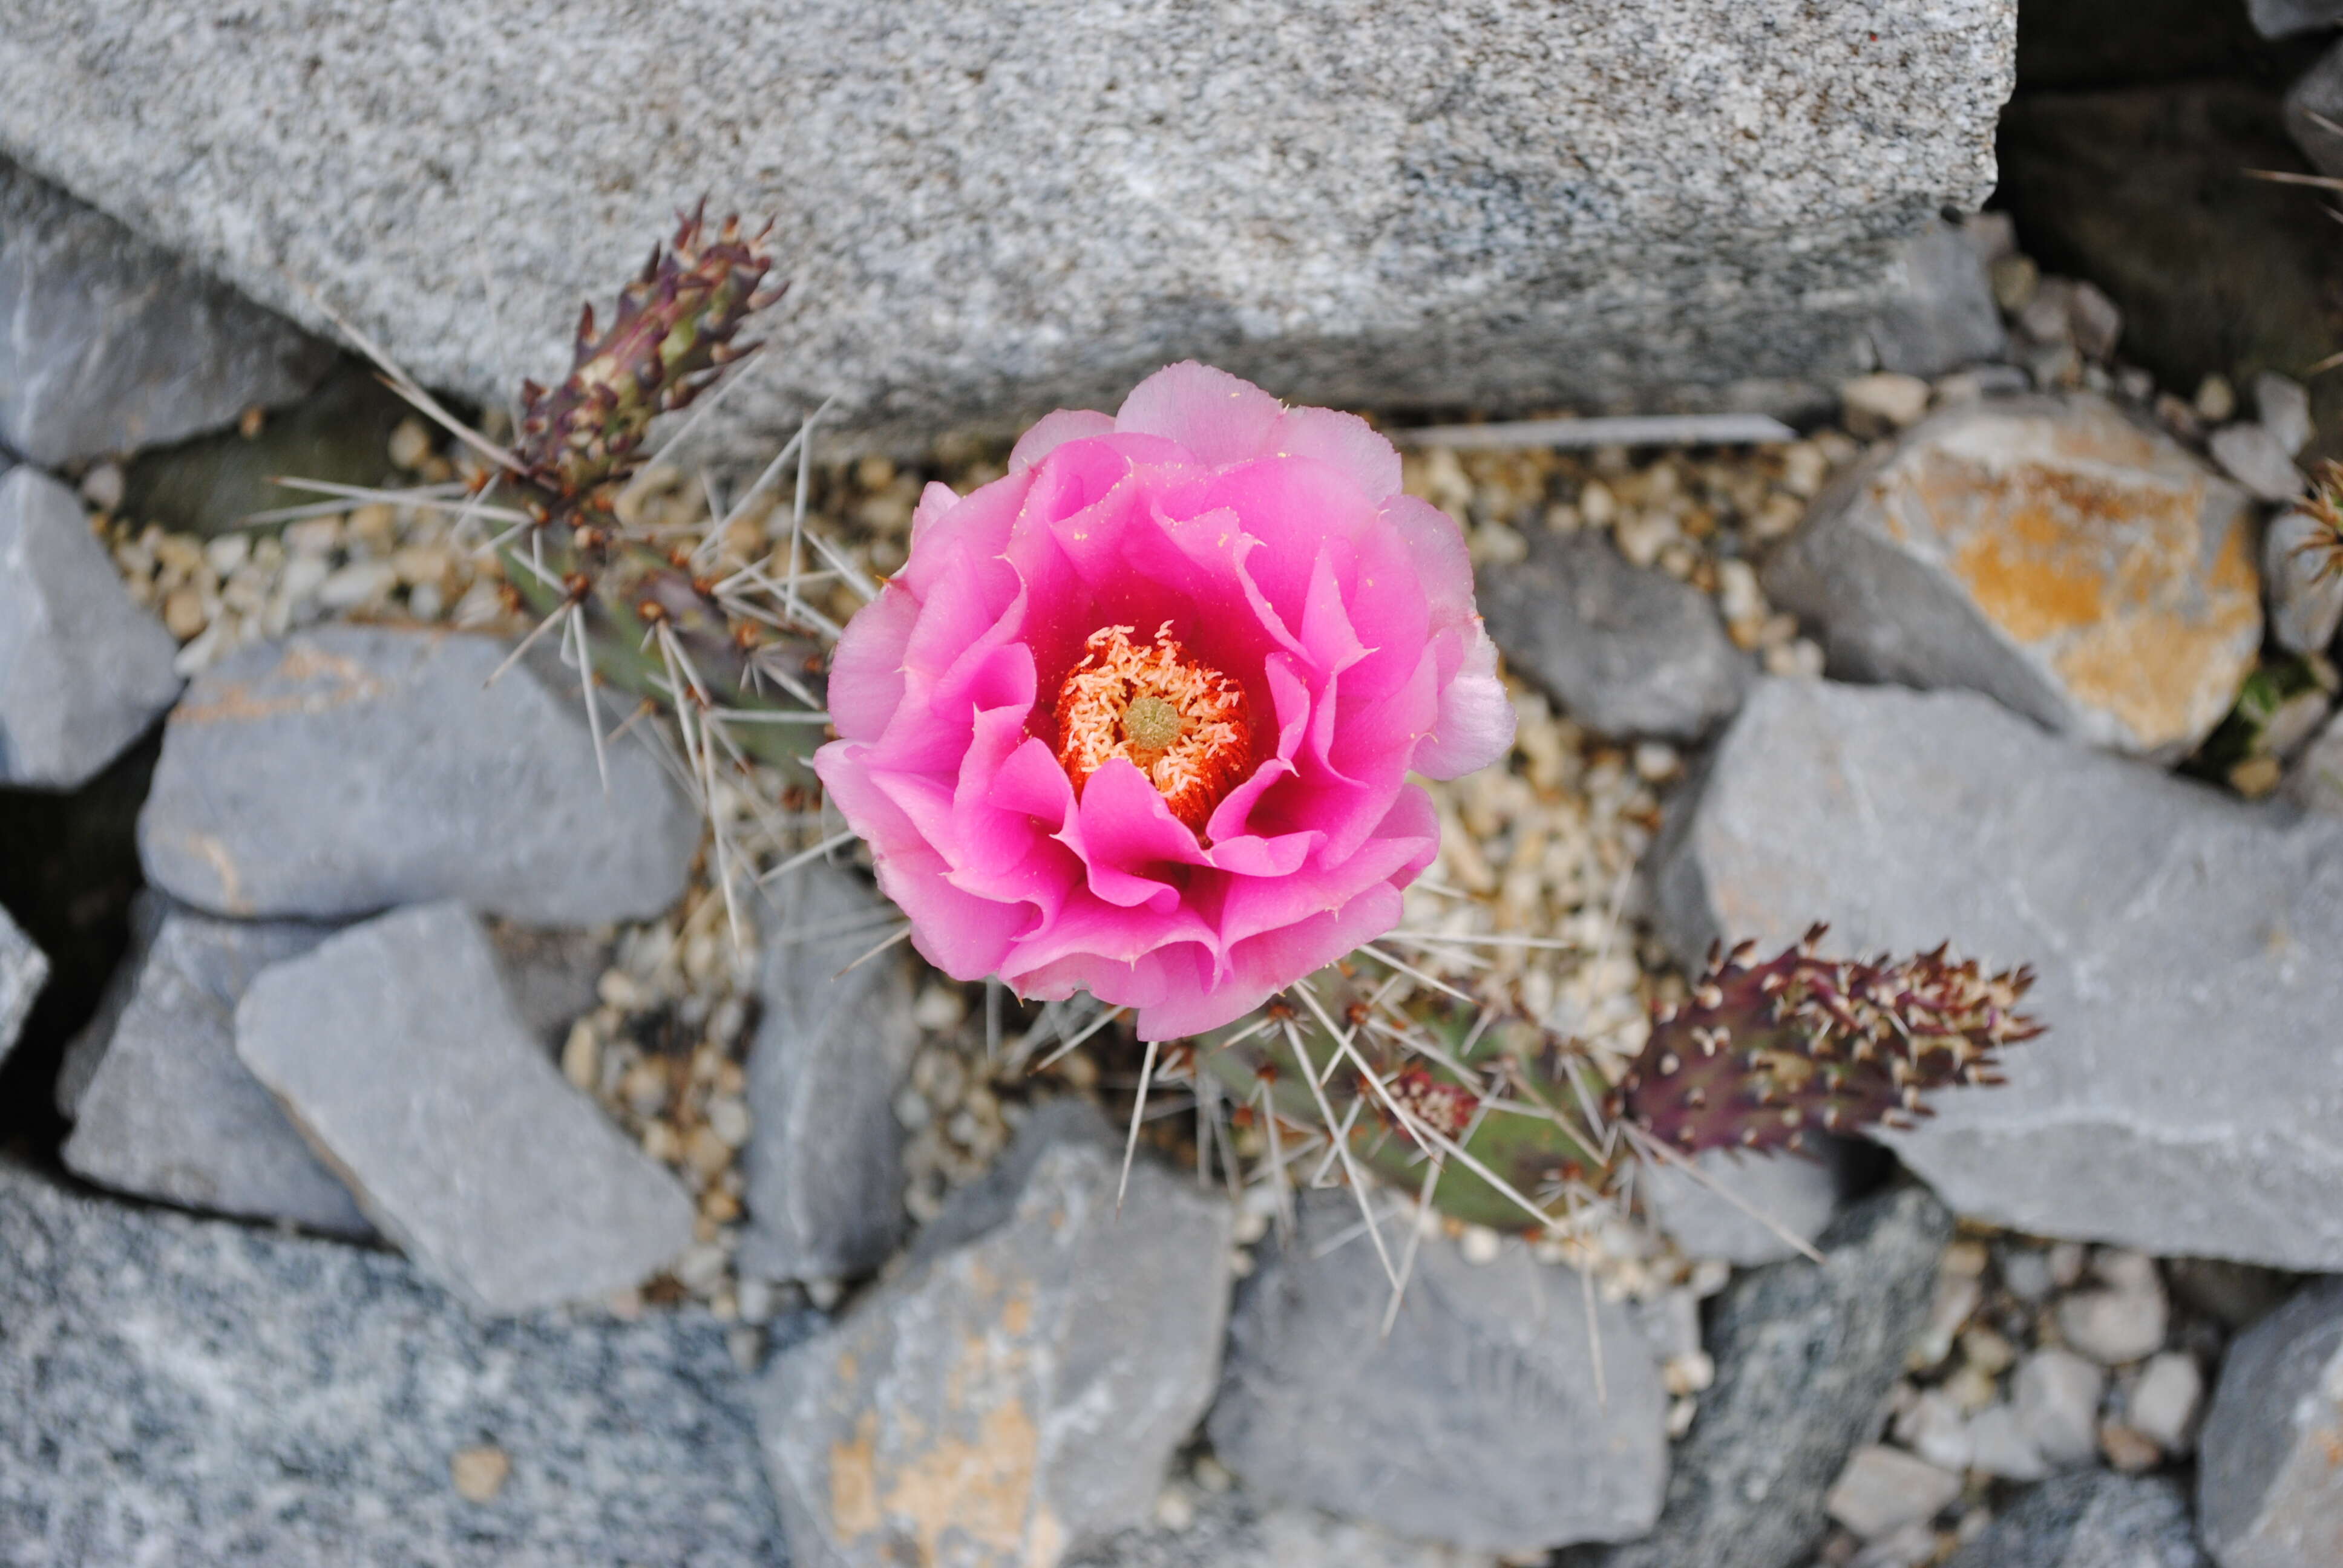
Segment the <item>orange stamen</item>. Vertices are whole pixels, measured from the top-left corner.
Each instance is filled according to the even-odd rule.
[[[1174,817],[1201,836],[1217,803],[1244,777],[1252,760],[1251,727],[1243,689],[1236,680],[1194,659],[1172,636],[1167,620],[1148,645],[1132,644],[1131,626],[1104,627],[1087,638],[1085,658],[1064,678],[1053,709],[1060,734],[1059,759],[1079,796],[1094,771],[1116,757],[1131,759],[1164,798]]]

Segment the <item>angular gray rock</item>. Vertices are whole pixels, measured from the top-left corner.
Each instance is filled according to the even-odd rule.
[[[2330,569],[2324,544],[2333,537],[2323,525],[2301,511],[2289,509],[2272,519],[2265,534],[2262,568],[2271,635],[2282,647],[2298,653],[2320,652],[2332,643],[2343,618],[2343,571]]]
[[[2343,1559],[2343,1280],[2311,1285],[2231,1343],[2199,1441],[2197,1503],[2200,1533],[2220,1568],[2327,1568]]]
[[[69,1170],[99,1185],[187,1207],[257,1219],[287,1221],[329,1233],[367,1238],[374,1231],[338,1177],[325,1166],[236,1052],[235,1009],[253,980],[266,966],[309,951],[332,931],[306,922],[229,922],[176,909],[148,891],[118,981],[126,992],[68,1051],[68,1064],[84,1083],[68,1096],[76,1124],[61,1154]]]
[[[2343,134],[2320,124],[2321,119],[2343,125],[2343,43],[2337,44],[2289,89],[2283,103],[2283,116],[2289,135],[2313,166],[2330,176],[2343,175]],[[2316,4],[2327,4],[2329,0],[2311,0]]]
[[[1810,1242],[1825,1227],[1838,1208],[1845,1172],[1845,1151],[1835,1143],[1826,1145],[1814,1160],[1782,1155],[1745,1157],[1731,1150],[1710,1151],[1696,1161],[1703,1181],[1675,1163],[1644,1165],[1636,1182],[1653,1222],[1672,1236],[1688,1255],[1752,1267],[1798,1255],[1791,1238]]]
[[[860,1274],[876,1268],[892,1250],[903,1225],[902,1130],[892,1111],[893,1097],[918,1044],[910,977],[892,954],[871,960],[842,977],[838,973],[871,946],[877,920],[892,914],[892,907],[854,871],[817,862],[791,874],[775,891],[776,914],[765,940],[759,994],[763,1011],[747,1066],[753,1131],[744,1156],[749,1218],[737,1258],[746,1275],[776,1279],[825,1279]]]
[[[245,918],[348,918],[402,904],[458,898],[480,911],[555,927],[649,917],[680,895],[700,828],[692,807],[669,785],[649,752],[632,743],[608,749],[609,792],[604,793],[573,677],[519,663],[488,686],[508,650],[493,638],[410,628],[327,625],[239,652],[201,675],[171,716],[138,835],[148,880],[194,907]]]
[[[1564,1554],[1566,1568],[1784,1568],[1805,1562],[1825,1529],[1825,1496],[1856,1443],[1866,1437],[1914,1341],[1926,1322],[1939,1254],[1951,1233],[1951,1216],[1924,1190],[1908,1186],[1865,1199],[1842,1213],[1822,1238],[1825,1263],[1794,1259],[1735,1278],[1712,1307],[1707,1341],[1717,1372],[1686,1437],[1675,1446],[1664,1511],[1655,1530],[1636,1542]]]
[[[2207,443],[2212,457],[2237,481],[2263,500],[2281,503],[2295,500],[2304,493],[2307,482],[2279,438],[2258,421],[2241,421],[2215,431]]]
[[[90,779],[133,741],[177,695],[182,683],[173,668],[177,646],[156,618],[132,602],[105,548],[91,533],[81,503],[70,489],[30,466],[0,472],[0,785],[69,790]]]
[[[2098,1469],[2056,1477],[2027,1491],[1954,1557],[1947,1568],[2207,1568],[2207,1559],[2194,1538],[2186,1500],[2168,1476],[2124,1475]]]
[[[2008,343],[1983,259],[1975,242],[1958,227],[1939,221],[1902,244],[1896,256],[1897,297],[1870,330],[1871,342],[1882,370],[1930,378],[1974,363],[2002,358]]]
[[[235,422],[246,407],[276,406],[298,397],[322,378],[334,350],[67,195],[0,159],[0,445],[49,467],[166,443]]]
[[[1737,0],[1653,0],[1582,8],[1558,31],[1547,8],[1515,1],[1470,14],[1423,3],[1383,7],[1368,31],[1345,12],[1128,10],[1074,1],[962,8],[930,28],[845,0],[649,14],[590,28],[548,27],[502,9],[438,3],[388,29],[369,14],[251,12],[231,28],[160,26],[155,0],[19,0],[0,48],[0,148],[301,320],[318,320],[297,282],[332,301],[423,380],[500,406],[521,374],[559,374],[581,298],[608,297],[689,192],[778,220],[793,288],[777,353],[724,407],[726,426],[776,439],[833,389],[872,427],[923,442],[947,420],[1114,403],[1147,370],[1192,355],[1269,381],[1279,395],[1342,406],[1551,404],[1681,382],[1847,375],[1863,329],[1890,292],[1889,250],[1946,206],[1973,210],[1993,187],[1995,117],[2012,84],[2016,9],[2009,0],[1946,0],[1873,37],[1865,15],[1826,7],[1757,12]]]
[[[1765,680],[1718,746],[1703,783],[1680,799],[1653,860],[1656,923],[1675,952],[1694,963],[1714,938],[1785,945],[1818,920],[1841,952],[1920,951],[1945,942],[1998,967],[2030,961],[2039,977],[2025,1006],[2050,1032],[2004,1055],[2008,1085],[1936,1095],[1936,1119],[1885,1140],[1959,1211],[2035,1234],[2113,1241],[2159,1254],[2208,1255],[2308,1270],[2343,1267],[2343,1067],[2330,1023],[2343,1010],[2343,973],[2317,957],[2343,941],[2343,823],[2255,804],[2053,738],[1976,694]]]
[[[1052,1568],[1063,1553],[1137,1525],[1151,1513],[1168,1462],[1210,1400],[1226,1318],[1231,1219],[1227,1206],[1141,1159],[1117,1217],[1118,1149],[1093,1109],[1065,1101],[1065,1110],[1035,1112],[995,1178],[959,1194],[900,1271],[872,1289],[834,1328],[779,1357],[755,1396],[767,1466],[796,1562],[834,1568],[945,1562],[969,1568]]]
[[[15,1167],[0,1171],[0,1538],[12,1568],[108,1568],[129,1563],[431,1563],[451,1568],[578,1568],[578,1564],[689,1563],[695,1568],[769,1568],[781,1560],[778,1522],[760,1479],[745,1393],[719,1326],[698,1315],[659,1312],[632,1324],[552,1316],[484,1325],[395,1255],[75,1196]],[[489,1502],[468,1502],[450,1482],[454,1456],[484,1446],[507,1455],[510,1473]]]
[[[0,1060],[4,1060],[13,1048],[48,975],[48,960],[44,953],[0,908]]]
[[[1301,1507],[1267,1503],[1236,1489],[1194,1501],[1192,1520],[1178,1530],[1160,1524],[1126,1533],[1098,1548],[1069,1557],[1065,1568],[1498,1568],[1497,1558],[1450,1545],[1403,1540],[1369,1524]]]
[[[2258,422],[2266,429],[2286,457],[2298,457],[2316,433],[2308,389],[2301,382],[2270,370],[2257,374],[2252,387]]]
[[[477,920],[458,905],[445,903],[406,910],[339,932],[304,956],[271,966],[254,980],[236,1010],[236,1053],[346,1182],[371,1221],[439,1281],[483,1312],[506,1314],[607,1295],[641,1282],[691,1243],[695,1205],[675,1177],[643,1152],[564,1080],[515,1013]]]
[[[1657,1516],[1667,1468],[1664,1396],[1651,1351],[1624,1306],[1601,1301],[1591,1326],[1578,1275],[1536,1263],[1517,1245],[1486,1266],[1473,1267],[1444,1240],[1421,1245],[1404,1302],[1388,1336],[1382,1332],[1391,1289],[1374,1248],[1363,1232],[1337,1244],[1359,1216],[1347,1193],[1312,1194],[1291,1246],[1263,1245],[1256,1271],[1239,1288],[1221,1391],[1206,1426],[1218,1456],[1256,1493],[1368,1521],[1395,1533],[1486,1551],[1524,1553],[1575,1542],[1619,1540],[1642,1533]]]
[[[2104,398],[2080,394],[1957,405],[1936,414],[1834,482],[1763,577],[1774,601],[1821,624],[1832,673],[1843,678],[1979,690],[2053,729],[2125,752],[2176,759],[2201,740],[2228,710],[2258,651],[2261,629],[2249,501],[2176,442],[2133,422]]]
[[[1735,711],[1751,675],[1751,663],[1728,639],[1713,600],[1688,584],[1627,562],[1605,538],[1593,532],[1564,536],[1532,533],[1526,560],[1481,571],[1477,600],[1489,631],[1514,671],[1545,688],[1572,717],[1600,733],[1694,739]]]

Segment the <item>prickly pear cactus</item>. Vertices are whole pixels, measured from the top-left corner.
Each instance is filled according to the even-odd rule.
[[[702,210],[683,220],[669,245],[655,247],[642,272],[620,292],[609,327],[599,333],[591,306],[580,317],[571,375],[553,389],[524,383],[519,438],[489,477],[487,499],[511,498],[523,517],[501,548],[507,578],[520,600],[550,624],[567,609],[564,635],[590,672],[670,709],[734,719],[700,730],[687,721],[684,737],[699,771],[714,771],[717,750],[734,750],[769,761],[806,755],[820,741],[820,698],[824,618],[752,568],[720,570],[706,542],[649,538],[628,526],[626,485],[643,462],[643,444],[653,418],[688,407],[727,367],[757,349],[736,339],[747,317],[778,299],[782,288],[764,284],[771,264],[762,240],[729,216],[711,233]]]
[[[1938,950],[1899,960],[1852,961],[1819,956],[1819,926],[1798,946],[1755,964],[1748,944],[1714,959],[1684,1005],[1660,1010],[1644,1049],[1615,1086],[1603,1081],[1592,1061],[1554,1033],[1451,1000],[1393,1005],[1409,979],[1363,959],[1322,971],[1255,1015],[1197,1042],[1198,1062],[1237,1105],[1240,1124],[1289,1125],[1292,1141],[1333,1128],[1344,1148],[1335,1158],[1364,1168],[1453,1218],[1510,1231],[1560,1221],[1614,1195],[1628,1161],[1684,1160],[1712,1148],[1799,1151],[1814,1135],[1905,1125],[1931,1113],[1924,1097],[1947,1086],[1998,1084],[1997,1051],[2041,1032],[2016,1007],[2032,981],[2026,970],[1992,974]]]

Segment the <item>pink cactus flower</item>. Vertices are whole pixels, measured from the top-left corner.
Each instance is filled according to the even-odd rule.
[[[908,564],[847,627],[830,677],[830,708],[840,736],[814,758],[829,797],[871,847],[881,888],[907,912],[918,950],[955,979],[997,976],[1025,996],[1061,1000],[1079,989],[1134,1010],[1142,1039],[1176,1039],[1231,1022],[1285,985],[1392,929],[1404,889],[1435,858],[1439,825],[1430,798],[1405,775],[1456,778],[1503,755],[1515,723],[1474,605],[1468,552],[1453,520],[1402,491],[1398,454],[1357,417],[1281,403],[1230,374],[1184,362],[1145,379],[1114,415],[1062,409],[1038,421],[1015,446],[1008,475],[964,498],[930,484],[917,508]]]

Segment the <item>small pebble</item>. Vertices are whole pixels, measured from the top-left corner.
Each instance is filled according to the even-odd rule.
[[[2112,1467],[2120,1472],[2134,1473],[2152,1468],[2162,1457],[2158,1445],[2147,1436],[2123,1423],[2113,1422],[2102,1422],[2099,1431],[2100,1449]]]
[[[1848,430],[1866,438],[1882,437],[1915,425],[1926,414],[1931,392],[1926,383],[1915,377],[1894,373],[1879,373],[1856,378],[1840,386],[1839,392]]]
[[[2221,424],[2232,418],[2237,411],[2237,397],[2231,383],[2224,377],[2214,373],[2204,377],[2197,389],[2192,405],[2195,414],[2208,424]]]
[[[79,493],[88,505],[103,513],[113,513],[121,507],[126,494],[125,473],[117,464],[104,462],[92,467],[80,481]]]
[[[506,1483],[512,1468],[508,1455],[498,1446],[485,1445],[458,1451],[450,1460],[451,1483],[459,1495],[470,1503],[485,1504],[494,1500]]]
[[[2163,1452],[2178,1457],[2193,1450],[2197,1420],[2202,1411],[2205,1392],[2204,1378],[2195,1356],[2177,1351],[2159,1353],[2148,1361],[2129,1392],[2125,1406],[2126,1423],[2150,1440]]]
[[[399,468],[411,471],[418,467],[432,451],[429,433],[417,418],[409,417],[403,420],[391,433],[387,447],[389,458]]]
[[[1466,1263],[1477,1266],[1485,1266],[1497,1261],[1501,1253],[1502,1240],[1494,1230],[1481,1225],[1467,1225],[1458,1240],[1459,1253]]]

